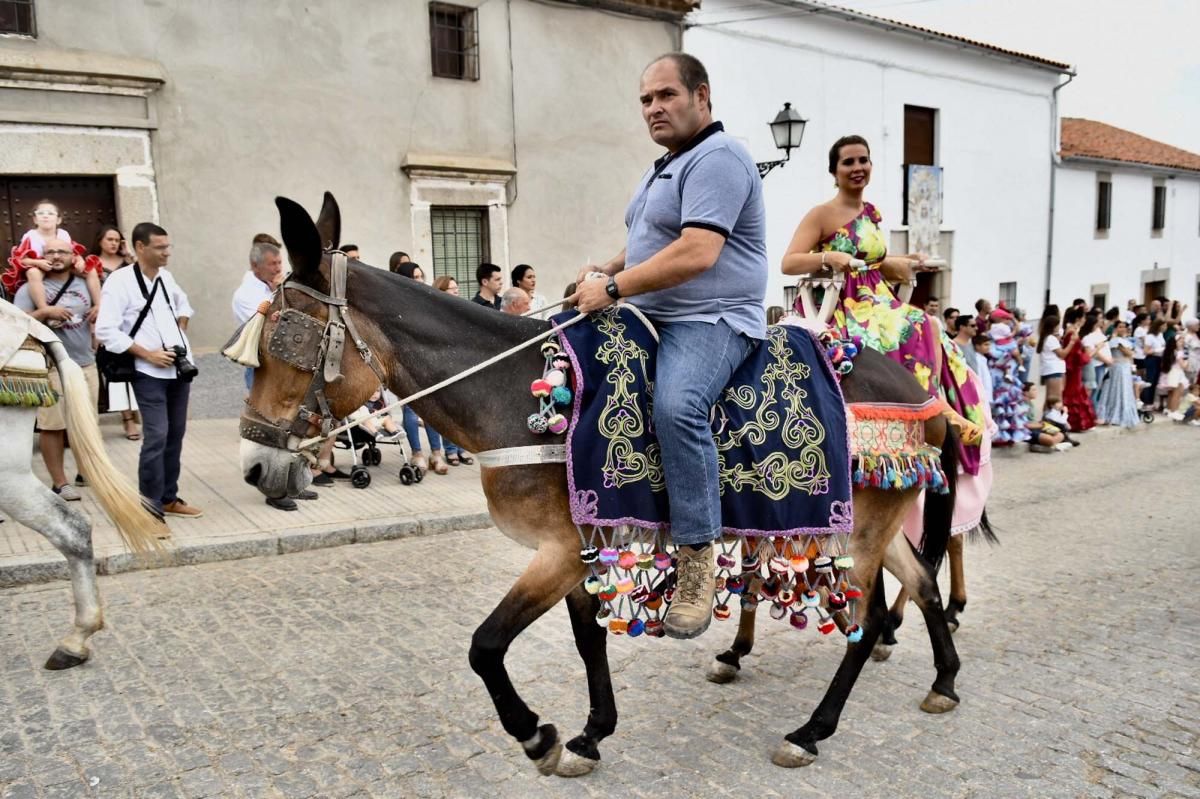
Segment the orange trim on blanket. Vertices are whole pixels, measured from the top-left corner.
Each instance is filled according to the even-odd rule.
[[[931,398],[919,405],[896,403],[847,403],[847,409],[856,419],[873,420],[898,420],[925,421],[952,410],[945,401],[939,398]]]

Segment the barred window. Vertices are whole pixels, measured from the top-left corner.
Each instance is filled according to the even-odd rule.
[[[36,29],[33,0],[0,0],[0,34],[14,34],[30,36],[36,36]]]
[[[432,70],[434,76],[466,80],[479,80],[477,12],[472,8],[440,3],[429,3]]]
[[[490,261],[490,253],[487,208],[474,207],[433,206],[430,212],[433,258],[433,274],[435,278],[444,275],[452,277],[457,281],[463,296],[470,297],[476,289],[475,270],[481,263]]]
[[[1003,282],[999,284],[998,300],[1004,303],[1005,307],[1011,309],[1017,306],[1017,282]]]

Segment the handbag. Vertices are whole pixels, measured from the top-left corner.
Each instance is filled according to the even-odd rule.
[[[95,360],[98,370],[103,376],[107,382],[127,383],[132,382],[136,374],[135,361],[133,354],[128,350],[118,353],[110,352],[101,344],[95,354]],[[144,321],[161,281],[156,279],[147,297],[147,300],[128,334],[133,339]],[[140,270],[137,274],[140,282]],[[133,268],[138,269],[136,263]],[[142,283],[144,296],[144,283]]]

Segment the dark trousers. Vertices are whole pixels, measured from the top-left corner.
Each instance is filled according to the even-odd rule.
[[[160,508],[177,500],[182,444],[186,428],[190,383],[174,379],[167,380],[152,377],[138,372],[132,384],[135,396],[143,418],[143,439],[139,459],[138,481],[140,493]]]

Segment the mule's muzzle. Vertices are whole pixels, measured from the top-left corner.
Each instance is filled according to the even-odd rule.
[[[291,451],[265,446],[259,443],[242,439],[240,448],[241,464],[244,482],[257,488],[265,497],[277,499],[298,494],[311,483],[311,474],[304,459]]]

